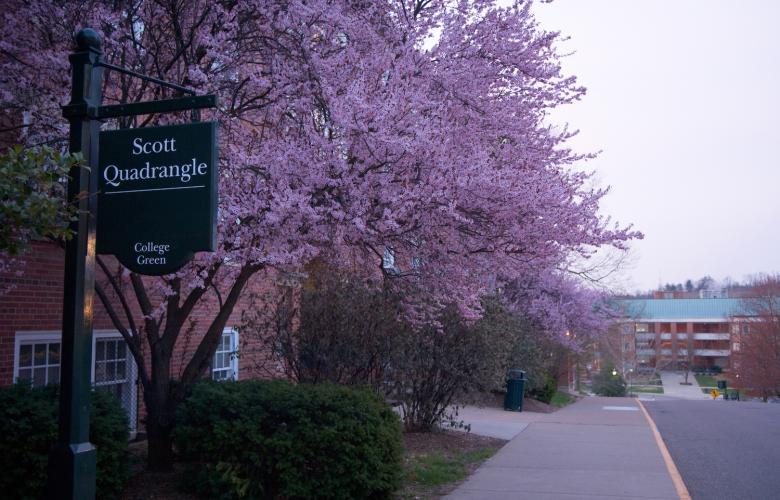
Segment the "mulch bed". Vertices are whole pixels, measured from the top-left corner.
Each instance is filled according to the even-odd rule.
[[[177,491],[182,481],[182,468],[175,466],[174,471],[169,473],[154,473],[145,470],[145,465],[147,441],[139,441],[130,444],[132,476],[120,498],[122,500],[194,500],[199,497]]]
[[[409,457],[440,452],[443,456],[452,457],[457,454],[487,448],[500,448],[508,441],[495,438],[479,436],[474,434],[458,431],[440,431],[436,432],[416,432],[404,434],[405,456]]]

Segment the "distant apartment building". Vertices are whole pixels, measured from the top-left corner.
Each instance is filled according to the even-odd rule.
[[[624,372],[633,369],[640,373],[656,370],[694,368],[710,368],[717,366],[724,370],[731,368],[731,354],[739,349],[739,337],[748,327],[748,317],[744,314],[743,299],[726,297],[722,294],[709,292],[698,295],[688,292],[656,292],[653,298],[643,299],[627,299],[618,301],[624,315],[620,325],[620,347]]]

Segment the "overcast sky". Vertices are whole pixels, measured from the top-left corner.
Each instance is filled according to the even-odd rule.
[[[535,14],[544,29],[569,35],[570,40],[559,44],[563,52],[575,52],[563,61],[565,72],[576,75],[589,92],[583,101],[561,110],[555,117],[582,131],[572,144],[580,151],[604,151],[587,166],[597,171],[600,184],[613,186],[603,204],[603,212],[622,222],[631,222],[647,236],[634,245],[635,263],[627,272],[629,290],[655,288],[661,282],[682,282],[709,274],[718,280],[728,277],[739,280],[754,273],[779,271],[780,162],[777,155],[780,144],[780,0],[557,0],[550,4],[535,4]]]

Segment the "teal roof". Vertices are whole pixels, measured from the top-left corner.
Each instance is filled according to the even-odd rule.
[[[743,299],[725,298],[712,298],[708,299],[629,299],[617,301],[620,309],[626,316],[639,320],[655,321],[672,320],[726,320],[732,316],[745,315],[743,303]]]

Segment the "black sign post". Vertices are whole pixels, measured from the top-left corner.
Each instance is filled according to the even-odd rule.
[[[100,122],[90,117],[88,111],[101,105],[102,69],[99,65],[101,54],[100,39],[93,30],[82,30],[76,37],[77,51],[70,56],[72,72],[72,89],[70,106],[74,111],[68,116],[70,123],[70,152],[83,154],[83,165],[72,168],[68,185],[68,200],[78,206],[78,217],[69,225],[75,236],[66,242],[63,310],[58,441],[50,454],[47,493],[49,498],[70,498],[74,499],[95,498],[96,450],[89,440],[90,377],[92,350],[92,329],[96,236],[95,231],[96,197],[83,195],[94,192],[97,182],[97,153]]]
[[[131,270],[140,274],[161,275],[175,271],[192,258],[195,251],[213,251],[215,246],[217,165],[216,123],[198,123],[154,128],[121,130],[100,133],[101,118],[202,109],[216,106],[216,96],[192,96],[165,100],[102,106],[103,68],[116,71],[185,93],[194,94],[192,90],[103,62],[99,35],[91,29],[83,29],[76,36],[77,49],[70,57],[72,76],[71,102],[63,108],[63,114],[70,122],[70,152],[83,154],[83,162],[71,170],[68,185],[68,201],[78,206],[78,217],[69,225],[74,235],[66,244],[63,310],[58,442],[50,453],[47,498],[90,499],[95,497],[96,473],[96,449],[89,441],[90,378],[92,358],[92,330],[96,252],[113,254]],[[97,215],[98,203],[102,203],[100,219]]]

